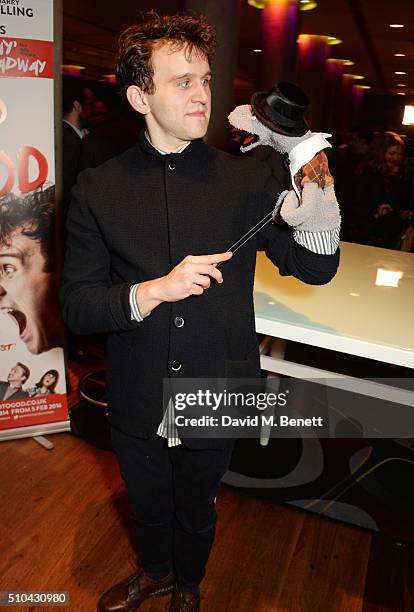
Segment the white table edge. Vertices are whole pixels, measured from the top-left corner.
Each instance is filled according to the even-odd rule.
[[[355,338],[340,336],[321,330],[310,329],[306,327],[268,319],[256,315],[256,332],[283,339],[357,356],[363,357],[374,360],[410,368],[414,368],[414,352],[396,347],[366,341]]]

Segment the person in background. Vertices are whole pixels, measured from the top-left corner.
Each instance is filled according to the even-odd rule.
[[[62,109],[63,115],[62,130],[62,217],[64,232],[65,233],[66,223],[72,188],[76,182],[80,167],[80,160],[83,139],[89,134],[88,128],[94,115],[97,100],[94,92],[79,79],[65,76],[62,79],[63,88]],[[86,341],[68,333],[68,348],[70,359],[80,363],[93,364],[99,363],[100,359],[91,354]]]
[[[396,248],[399,237],[410,215],[410,183],[402,173],[402,163],[404,155],[404,143],[400,136],[393,132],[386,132],[375,137],[371,143],[367,157],[360,170],[354,178],[352,190],[352,197],[350,213],[348,220],[348,240],[374,246],[389,248]]]
[[[62,200],[62,212],[64,223],[66,220],[67,212],[71,196],[71,190],[76,181],[79,170],[79,160],[81,152],[81,146],[82,140],[86,134],[90,119],[93,115],[95,102],[96,98],[94,92],[89,88],[84,86],[80,80],[63,76],[62,81],[63,88],[62,95],[62,189],[63,193]]]
[[[52,369],[47,371],[35,385],[36,386],[26,389],[28,396],[31,397],[50,394],[55,393],[55,389],[59,379],[59,374],[56,370]]]
[[[342,222],[341,238],[346,240],[346,227],[347,219],[352,193],[352,187],[353,177],[359,172],[361,167],[364,163],[369,150],[369,144],[372,138],[372,134],[367,129],[354,129],[347,135],[344,142],[328,152],[330,168],[335,181],[335,192],[341,210]]]
[[[402,175],[410,186],[410,209],[405,212],[404,217],[406,222],[397,245],[397,249],[408,252],[414,252],[414,155],[413,142],[412,138],[407,137],[405,141],[406,156],[405,157],[402,168]]]
[[[121,104],[117,107],[105,121],[95,127],[82,141],[80,158],[79,163],[79,170],[96,167],[115,156],[119,155],[137,143],[139,131],[144,127],[144,121],[141,115],[133,110],[127,102],[122,100]]]
[[[30,376],[30,370],[26,365],[17,361],[16,365],[11,368],[6,381],[0,381],[0,401],[19,399],[25,398],[29,395],[23,389],[23,384],[27,381]]]

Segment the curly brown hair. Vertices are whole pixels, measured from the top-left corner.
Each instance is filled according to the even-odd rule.
[[[24,235],[39,243],[42,254],[45,260],[45,272],[56,272],[55,241],[55,185],[48,185],[26,194],[18,195],[10,193],[0,197],[0,246],[9,245],[11,237],[15,231],[19,230]]]
[[[211,64],[216,48],[216,31],[204,15],[159,15],[154,11],[142,14],[140,22],[129,27],[121,33],[118,40],[119,48],[117,58],[116,75],[123,94],[130,85],[137,85],[144,93],[153,94],[156,88],[153,81],[154,71],[151,59],[154,45],[170,43],[173,50],[185,49],[188,58],[194,52],[201,54]]]

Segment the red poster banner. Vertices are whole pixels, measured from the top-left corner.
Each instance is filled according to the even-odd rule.
[[[65,394],[51,394],[47,395],[6,401],[1,402],[0,407],[0,430],[12,429],[19,427],[31,427],[37,425],[42,425],[47,423],[60,422],[67,420],[67,399]]]
[[[58,297],[59,277],[56,234],[54,102],[53,0],[30,0],[30,6],[24,7],[25,0],[10,4],[2,14],[0,47],[0,440],[70,430],[66,394],[66,376],[63,347],[63,325]]]
[[[25,77],[53,79],[54,70],[53,61],[53,43],[49,41],[2,37],[0,40],[0,77]]]

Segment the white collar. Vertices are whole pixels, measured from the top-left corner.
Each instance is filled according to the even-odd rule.
[[[71,127],[77,134],[81,139],[83,139],[85,135],[84,132],[83,132],[73,124],[65,119],[62,120]]]
[[[153,144],[150,139],[147,131],[145,131],[145,135],[148,141],[154,149],[158,151],[161,155],[166,155],[171,154],[171,152],[169,153],[159,149],[153,145]],[[176,151],[173,153],[180,153],[190,144],[189,142],[185,144]]]

